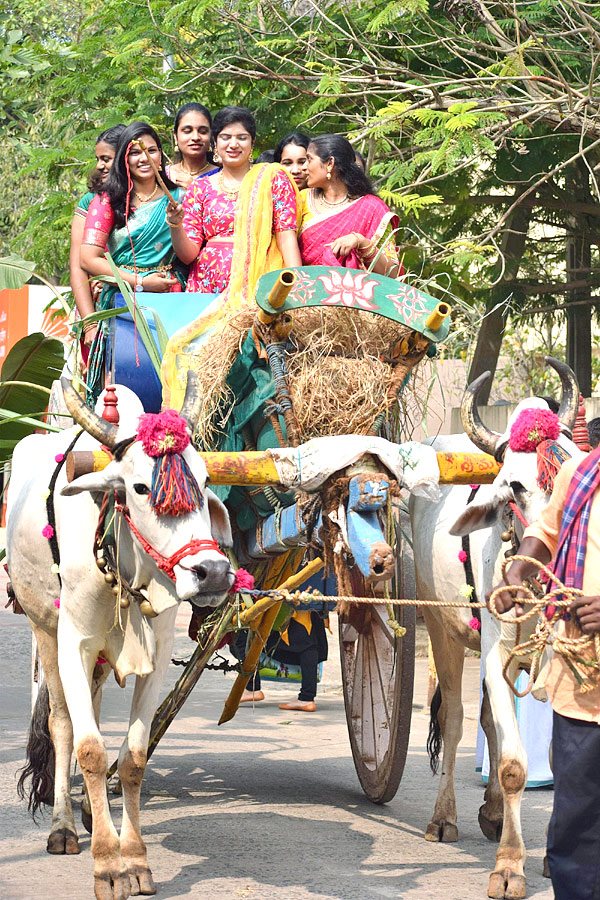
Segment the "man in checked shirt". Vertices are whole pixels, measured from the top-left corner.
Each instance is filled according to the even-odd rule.
[[[546,689],[553,708],[553,742],[554,806],[549,828],[547,855],[556,900],[600,900],[600,686],[583,691],[572,669],[563,657],[557,654],[552,659]],[[584,596],[574,602],[558,627],[568,638],[600,632],[600,448],[586,455],[583,461],[567,460],[555,477],[551,499],[537,521],[526,529],[518,553],[548,564],[553,561],[554,572],[566,586],[583,590]],[[505,583],[520,586],[527,577],[536,574],[536,567],[530,563],[515,560],[506,572]],[[505,592],[498,595],[496,605],[499,612],[506,612],[514,606],[519,615],[522,611],[518,596]]]

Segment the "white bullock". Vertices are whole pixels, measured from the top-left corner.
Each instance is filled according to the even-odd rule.
[[[433,759],[439,751],[439,730],[443,741],[442,771],[436,805],[425,835],[429,841],[457,841],[458,835],[454,780],[456,751],[462,735],[463,708],[461,698],[464,646],[481,650],[485,681],[481,720],[490,750],[490,774],[484,803],[479,812],[479,824],[487,839],[500,840],[494,871],[490,874],[488,896],[494,898],[522,898],[526,896],[525,849],[521,835],[520,805],[527,778],[527,760],[518,729],[513,696],[502,675],[507,649],[515,645],[516,628],[501,624],[486,610],[481,611],[481,633],[469,626],[472,610],[423,608],[432,645],[441,696],[434,697],[429,747]],[[462,408],[465,435],[440,436],[431,442],[438,452],[488,452],[504,463],[493,484],[481,486],[470,504],[468,487],[445,487],[437,504],[411,495],[410,506],[418,600],[455,600],[466,581],[464,565],[458,556],[462,548],[461,535],[470,534],[470,558],[477,597],[480,601],[501,578],[500,567],[510,546],[501,538],[506,526],[502,521],[507,504],[512,500],[527,522],[534,522],[550,497],[539,488],[536,453],[513,452],[508,446],[510,427],[523,409],[534,407],[548,408],[546,402],[536,397],[521,402],[513,414],[504,436],[485,429],[476,410],[477,393],[490,374],[486,372],[467,389]],[[570,439],[577,412],[579,392],[573,373],[564,363],[548,358],[547,362],[560,374],[563,391],[558,414],[562,428],[558,442],[570,456],[581,454]],[[524,526],[515,518],[517,540],[521,538]],[[518,675],[516,663],[509,673],[514,683]]]
[[[62,383],[69,412],[84,429],[76,449],[97,450],[101,444],[115,450],[115,457],[103,471],[82,476],[67,485],[63,466],[55,487],[55,528],[60,554],[60,587],[49,544],[46,498],[57,455],[64,453],[78,429],[54,435],[32,435],[15,448],[8,504],[7,547],[10,576],[15,595],[27,614],[36,638],[49,692],[49,730],[54,750],[54,773],[46,770],[52,765],[52,748],[30,732],[28,774],[32,775],[31,809],[43,802],[53,802],[53,816],[47,848],[50,853],[79,853],[70,795],[69,772],[73,746],[82,772],[92,811],[92,846],[96,900],[123,900],[131,895],[156,893],[139,824],[140,789],[145,767],[150,724],[157,705],[160,686],[170,659],[176,611],[180,600],[190,600],[201,606],[219,605],[232,585],[235,576],[226,557],[220,553],[214,539],[223,545],[231,544],[229,518],[224,506],[206,487],[207,474],[203,461],[189,444],[182,454],[206,502],[183,516],[156,515],[149,502],[154,463],[135,436],[142,405],[131,392],[119,387],[120,424],[110,424],[86,407],[68,382]],[[98,726],[100,686],[112,667],[121,685],[129,674],[136,676],[128,733],[119,754],[118,769],[123,788],[123,820],[119,837],[111,819],[106,790],[107,756]],[[120,608],[114,589],[97,566],[93,548],[101,500],[113,491],[130,513],[117,513],[115,520],[116,550],[120,573],[133,590],[144,591],[151,608],[133,598],[128,608]],[[194,545],[167,576],[143,548],[140,536],[163,558],[170,557],[194,539],[205,543]],[[191,374],[181,414],[192,434],[199,411],[197,379]],[[33,717],[45,717],[39,705]],[[108,663],[97,665],[99,656]]]

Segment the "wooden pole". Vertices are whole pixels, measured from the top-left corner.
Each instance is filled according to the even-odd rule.
[[[279,478],[273,458],[265,451],[237,451],[233,452],[204,452],[200,454],[205,463],[212,483],[222,485],[279,485]],[[492,456],[482,453],[449,453],[437,452],[437,460],[440,472],[440,484],[481,484],[493,482],[501,467]],[[70,482],[81,475],[100,470],[107,466],[111,460],[111,456],[102,450],[86,451],[74,451],[67,455],[66,466],[67,477]]]
[[[242,665],[242,671],[236,679],[228,697],[225,702],[223,712],[218,723],[220,725],[232,719],[237,711],[243,693],[258,664],[261,653],[268,638],[283,601],[270,597],[260,599],[255,606],[243,611],[240,617],[240,622],[248,621],[249,615],[258,607],[258,619],[249,619],[255,623],[249,627],[256,633]],[[324,563],[320,558],[316,558],[280,585],[276,590],[294,590],[310,577],[323,568]]]

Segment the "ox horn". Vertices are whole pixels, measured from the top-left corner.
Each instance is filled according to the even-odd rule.
[[[187,378],[185,395],[180,415],[187,421],[192,437],[195,431],[202,407],[202,396],[200,390],[200,386],[199,379],[196,373],[189,369],[187,373]]]
[[[577,418],[579,403],[579,386],[575,374],[567,364],[548,355],[545,359],[545,363],[550,366],[556,371],[560,378],[562,389],[562,393],[558,413],[559,420],[567,430],[571,433]]]
[[[499,435],[486,427],[479,416],[476,403],[478,394],[482,387],[491,377],[491,371],[486,371],[471,383],[467,387],[461,403],[461,418],[464,431],[471,440],[482,452],[494,455],[494,453]]]
[[[85,404],[80,396],[66,377],[61,377],[61,384],[66,405],[69,412],[77,424],[101,443],[111,450],[117,442],[118,428],[99,416]]]

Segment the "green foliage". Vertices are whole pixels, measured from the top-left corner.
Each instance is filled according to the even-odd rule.
[[[522,272],[528,283],[564,278],[564,237],[584,221],[569,208],[568,169],[551,178],[547,174],[590,146],[600,134],[600,70],[594,62],[600,31],[600,6],[562,3],[558,0],[524,0],[515,7],[491,0],[483,11],[478,3],[432,4],[424,0],[384,0],[282,4],[274,0],[231,0],[217,6],[208,0],[75,0],[51,0],[41,9],[30,0],[13,0],[0,59],[0,114],[8,124],[8,138],[20,133],[10,162],[0,161],[9,226],[0,214],[0,253],[19,252],[56,277],[66,277],[70,220],[76,200],[84,191],[96,134],[104,127],[138,117],[154,123],[170,152],[172,115],[183,102],[198,99],[214,110],[228,103],[251,106],[258,121],[257,152],[273,146],[282,134],[298,126],[310,132],[343,131],[369,157],[370,173],[381,196],[396,209],[402,222],[401,251],[407,267],[474,305],[484,303],[502,267],[499,249],[511,223],[503,220],[517,186],[535,186],[535,224],[523,257]],[[510,288],[515,312],[540,297]],[[549,226],[560,239],[539,241],[536,234]],[[594,149],[587,158],[592,170],[600,164],[600,154]]]
[[[33,274],[36,263],[25,261],[12,254],[11,255],[0,259],[0,290],[9,289],[20,289],[29,281]]]
[[[41,333],[34,333],[23,338],[15,344],[4,361],[0,375],[0,461],[4,462],[9,459],[17,442],[41,427],[51,430],[58,430],[53,426],[45,425],[42,420],[47,404],[47,396],[53,381],[60,376],[64,363],[64,349],[61,342],[47,337]]]

